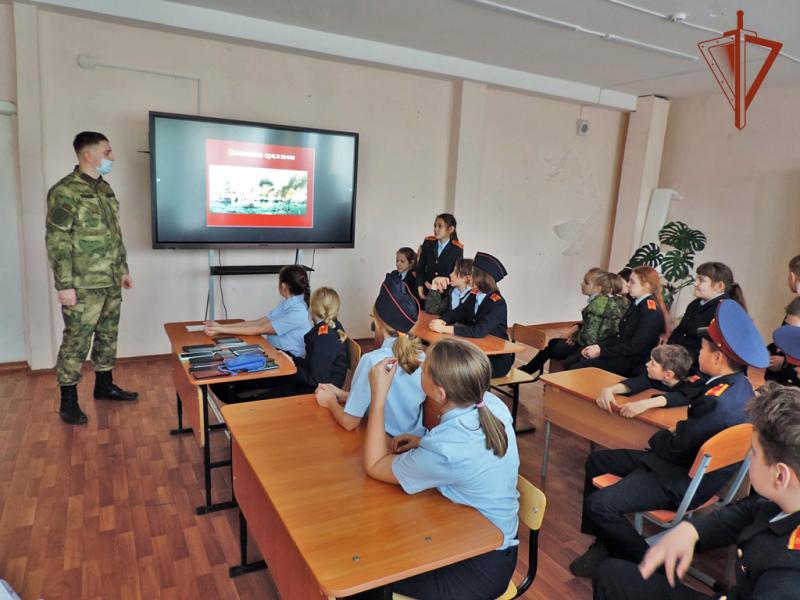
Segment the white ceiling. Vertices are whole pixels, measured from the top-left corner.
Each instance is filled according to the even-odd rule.
[[[207,8],[274,22],[416,49],[501,67],[589,84],[635,95],[657,94],[671,98],[712,92],[718,89],[704,60],[691,61],[618,44],[594,36],[549,26],[527,18],[474,4],[471,0],[176,0],[181,4]],[[616,35],[698,56],[697,43],[718,35],[626,8],[605,0],[493,0],[497,3],[578,25],[584,28]],[[686,12],[687,21],[722,31],[735,28],[737,8],[745,11],[745,27],[767,38],[784,43],[783,52],[800,57],[800,0],[625,0],[630,4],[665,14]],[[767,87],[800,82],[800,63],[779,57],[763,85]],[[747,76],[752,80],[765,52],[747,50],[754,66]]]

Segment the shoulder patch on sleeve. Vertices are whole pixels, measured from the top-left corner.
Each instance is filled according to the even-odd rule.
[[[687,376],[687,381],[691,383],[694,383],[700,380],[700,377],[697,375],[692,375],[688,377]]]
[[[501,297],[498,293],[494,292],[490,297],[490,299],[494,302],[500,301]]]
[[[789,537],[787,548],[789,550],[800,550],[800,527],[796,527]]]
[[[453,245],[462,249],[464,248],[464,246],[462,242],[458,240],[451,240],[451,241]]]
[[[431,235],[427,236],[425,238],[426,241],[434,241],[436,240],[435,236]]]
[[[329,332],[329,328],[327,324],[324,324],[319,327],[318,331],[318,335],[325,335]]]
[[[74,216],[68,211],[59,205],[58,207],[54,208],[50,214],[48,220],[50,224],[59,229],[67,231],[72,227]]]
[[[712,396],[719,397],[730,387],[729,384],[720,384],[715,386],[707,391],[705,395],[708,396]]]
[[[656,301],[652,299],[649,299],[645,302],[647,302],[647,308],[650,310],[656,310],[657,306]]]

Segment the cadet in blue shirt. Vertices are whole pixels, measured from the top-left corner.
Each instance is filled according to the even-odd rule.
[[[505,591],[515,568],[517,554],[518,504],[517,484],[519,459],[511,416],[505,405],[489,392],[491,366],[486,355],[473,345],[462,340],[445,338],[432,345],[422,369],[422,387],[439,414],[439,423],[422,437],[402,435],[389,442],[384,433],[383,425],[387,395],[398,370],[395,359],[385,359],[371,369],[371,415],[367,427],[364,454],[365,471],[373,478],[402,486],[410,495],[433,487],[451,501],[475,508],[502,532],[503,540],[497,550],[395,583],[392,590],[411,597],[463,600],[497,598]]]
[[[308,305],[310,294],[310,287],[307,273],[303,267],[298,265],[287,265],[280,270],[278,290],[283,300],[265,316],[257,320],[222,325],[213,321],[206,322],[206,335],[213,336],[224,334],[253,335],[264,335],[273,347],[288,353],[295,357],[303,358],[306,354],[304,340],[304,336],[313,326],[308,311]]]
[[[388,274],[373,308],[373,317],[377,331],[384,333],[381,347],[363,356],[354,373],[349,393],[333,385],[319,385],[316,396],[319,404],[329,409],[338,423],[348,431],[357,428],[369,409],[371,396],[369,377],[370,369],[385,358],[395,358],[400,364],[399,372],[390,389],[386,410],[385,432],[393,436],[409,432],[421,435],[423,431],[421,406],[425,399],[421,384],[421,364],[425,357],[418,339],[406,335],[416,322],[419,312],[419,304],[407,285],[395,276]]]

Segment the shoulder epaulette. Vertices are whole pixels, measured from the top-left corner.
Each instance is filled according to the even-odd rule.
[[[496,302],[500,300],[501,298],[500,294],[496,292],[490,296],[490,299],[494,302]]]
[[[730,387],[729,384],[723,384],[719,384],[712,388],[708,390],[705,394],[707,396],[712,396],[719,397],[724,393],[726,389]]]
[[[694,383],[700,380],[700,378],[699,376],[695,374],[695,375],[688,376],[686,380],[691,383]]]
[[[655,300],[651,299],[647,299],[646,303],[649,310],[657,310],[657,305]]]
[[[436,239],[436,237],[432,235],[428,235],[430,236],[426,236],[425,239],[427,241],[435,241]]]
[[[459,248],[463,249],[464,247],[463,243],[458,240],[451,240],[452,244]]]
[[[329,328],[327,324],[324,324],[320,326],[318,331],[318,335],[325,335],[329,332]]]
[[[471,294],[476,295],[479,293],[479,289],[477,287],[473,287],[470,291]]]

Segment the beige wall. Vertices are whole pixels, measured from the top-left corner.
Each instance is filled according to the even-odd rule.
[[[671,203],[669,220],[682,220],[691,226],[703,230],[709,238],[707,249],[698,256],[698,261],[718,260],[728,264],[743,287],[750,311],[763,335],[770,338],[772,329],[780,323],[783,308],[791,296],[786,284],[786,265],[790,257],[800,252],[800,165],[798,149],[800,130],[797,108],[798,86],[770,88],[768,78],[748,111],[748,125],[740,132],[733,126],[733,113],[722,94],[675,100],[671,105],[660,182],[660,186],[678,190],[685,199]]]
[[[580,318],[580,310],[587,300],[580,294],[579,283],[588,267],[607,266],[611,222],[613,218],[627,115],[603,109],[584,108],[583,117],[591,122],[589,136],[576,136],[576,121],[581,109],[577,105],[490,88],[486,94],[479,200],[457,212],[463,223],[462,236],[469,249],[488,251],[497,255],[506,265],[510,275],[500,286],[509,303],[509,322],[529,323]],[[557,237],[553,226],[570,222],[575,233],[568,241]]]
[[[454,200],[454,164],[459,84],[446,80],[62,14],[39,9],[38,18],[41,93],[42,163],[47,187],[74,165],[69,141],[77,130],[89,128],[106,132],[118,157],[110,180],[121,201],[121,219],[135,286],[125,297],[120,336],[120,356],[154,354],[169,351],[162,327],[163,322],[202,318],[207,284],[207,253],[200,251],[151,250],[149,175],[147,148],[147,110],[194,113],[198,99],[193,81],[107,68],[83,69],[77,65],[77,55],[87,54],[101,63],[201,78],[203,115],[355,131],[360,133],[356,249],[316,251],[313,285],[333,285],[343,297],[342,321],[355,336],[369,335],[369,311],[383,274],[393,268],[395,249],[403,245],[415,246],[430,232],[434,214],[454,205],[469,255],[479,248],[498,254],[512,272],[502,288],[510,303],[510,322],[576,318],[582,301],[576,286],[584,270],[606,259],[626,115],[604,110],[584,109],[593,129],[586,139],[574,135],[579,106],[480,86],[484,111],[472,110],[470,130],[482,131],[483,144],[470,160],[479,160],[481,203]],[[230,316],[258,317],[278,302],[275,276],[227,277],[223,283]],[[292,251],[228,251],[223,252],[224,265],[291,262]],[[30,333],[56,350],[61,324],[57,305],[50,302],[50,322]],[[553,225],[574,219],[579,223],[591,216],[578,240],[562,241],[553,234]],[[29,264],[41,264],[45,245],[36,240],[26,245]],[[43,232],[42,214],[29,216],[25,231]],[[54,294],[35,282],[29,286],[28,296]]]
[[[16,102],[16,76],[14,42],[14,30],[13,13],[11,5],[0,1],[0,100]]]

